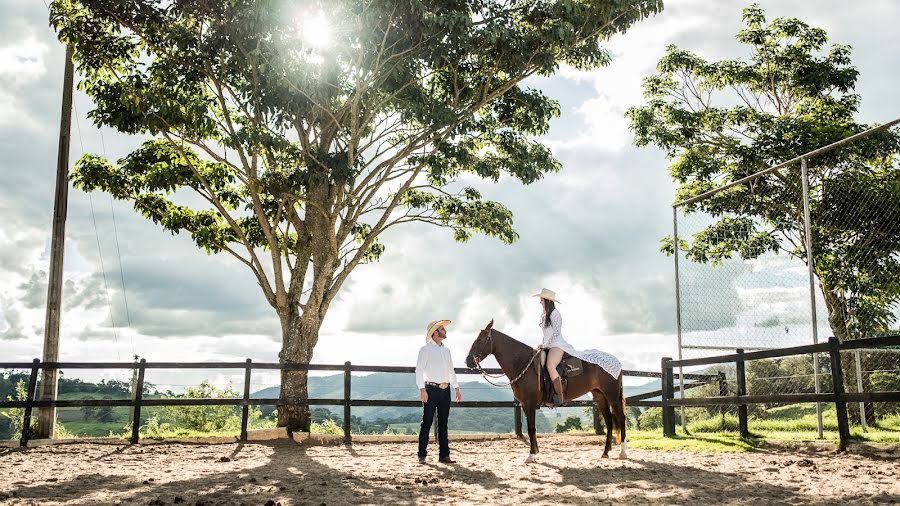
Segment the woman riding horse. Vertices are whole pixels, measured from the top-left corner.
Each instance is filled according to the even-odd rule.
[[[493,319],[478,335],[471,348],[466,359],[467,367],[481,369],[480,363],[488,356],[493,354],[504,374],[508,378],[514,396],[522,407],[528,424],[530,451],[526,463],[533,462],[538,450],[536,435],[536,410],[542,405],[543,389],[533,365],[537,353],[532,347],[493,329]],[[613,435],[621,445],[619,458],[626,459],[625,399],[624,401],[621,367],[614,357],[609,356],[618,366],[618,371],[613,367],[609,366],[615,373],[615,377],[604,368],[590,361],[583,361],[583,373],[567,378],[570,397],[575,398],[590,392],[606,424],[606,441],[602,457],[608,457]],[[589,354],[579,353],[589,359],[609,354],[593,351]]]
[[[558,407],[566,404],[563,388],[562,381],[556,369],[563,357],[564,353],[575,354],[574,348],[565,341],[562,335],[562,318],[559,310],[554,307],[558,302],[555,292],[543,287],[540,292],[532,296],[539,297],[542,309],[539,325],[543,332],[543,340],[539,348],[548,350],[546,368],[557,395],[558,403],[554,406]]]

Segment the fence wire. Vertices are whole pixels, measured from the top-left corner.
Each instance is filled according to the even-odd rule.
[[[866,142],[877,142],[878,131],[857,137],[835,149],[818,150],[779,167],[763,171],[727,188],[675,205],[673,220],[678,302],[679,358],[696,358],[732,353],[738,349],[749,351],[804,345],[827,340],[832,335],[844,340],[900,333],[900,170],[896,154],[882,159],[865,159]],[[748,395],[833,392],[828,355],[808,356],[746,362]],[[900,391],[900,349],[842,354],[842,367],[846,392]],[[833,409],[824,404],[821,423],[815,413],[815,403],[798,406],[752,406],[750,427],[778,427],[772,420],[781,419],[786,427],[808,428],[811,412],[820,433],[833,425]],[[849,406],[851,423],[900,432],[897,403],[869,403],[860,410],[856,404]],[[717,412],[723,420],[736,413],[736,407],[725,408],[684,408],[682,421],[690,427],[713,427],[712,415]],[[734,367],[719,366],[683,372],[725,372],[731,395],[736,387]],[[684,397],[709,396],[712,386],[686,391]]]

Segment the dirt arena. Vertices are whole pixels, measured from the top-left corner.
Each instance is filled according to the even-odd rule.
[[[92,443],[57,444],[26,449],[0,448],[0,504],[177,504],[194,505],[466,504],[731,504],[890,503],[900,501],[900,458],[866,453],[836,454],[832,451],[762,450],[749,453],[690,453],[629,449],[629,460],[599,460],[600,450],[594,438],[543,437],[538,463],[524,466],[527,445],[512,439],[488,441],[451,441],[455,465],[440,464],[431,454],[426,465],[417,464],[415,443],[356,443],[352,446],[299,444],[289,441],[237,444],[198,444],[170,443],[135,446]]]

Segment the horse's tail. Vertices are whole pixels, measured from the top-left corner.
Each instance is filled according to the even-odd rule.
[[[613,414],[613,426],[614,436],[616,440],[616,444],[621,444],[624,436],[626,420],[626,399],[624,395],[624,391],[623,380],[624,374],[620,373],[617,382],[617,398],[615,402],[620,406],[619,412]]]

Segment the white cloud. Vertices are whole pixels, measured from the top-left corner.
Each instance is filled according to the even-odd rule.
[[[22,89],[40,79],[46,74],[45,56],[50,50],[48,44],[37,39],[33,33],[25,38],[4,46],[0,46],[0,124],[16,124],[34,129],[38,124],[29,117],[20,98]]]
[[[0,48],[0,80],[17,87],[28,84],[44,76],[46,72],[45,57],[49,50],[47,42],[39,41],[33,34],[24,39]]]

